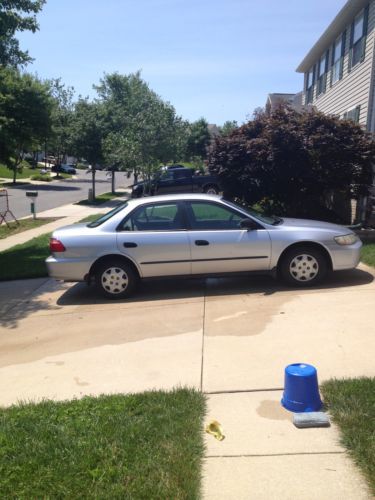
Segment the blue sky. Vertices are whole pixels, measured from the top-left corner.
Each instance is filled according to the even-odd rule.
[[[347,0],[289,0],[282,2],[277,0],[146,0],[48,0],[38,18],[41,30],[35,34],[23,33],[19,36],[22,48],[27,48],[35,61],[26,69],[44,78],[61,77],[66,84],[74,86],[79,95],[95,97],[92,85],[98,83],[103,74],[116,71],[125,74],[139,70],[152,89],[175,107],[178,114],[189,120],[195,120],[203,116],[211,123],[222,124],[227,120],[236,120],[242,124],[257,106],[264,106],[268,92],[296,92],[302,90],[302,75],[296,73],[295,68],[342,7]]]

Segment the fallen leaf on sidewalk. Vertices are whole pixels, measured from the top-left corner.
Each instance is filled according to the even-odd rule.
[[[218,421],[214,420],[213,420],[206,426],[205,431],[216,438],[217,440],[221,441],[225,439],[221,425]]]

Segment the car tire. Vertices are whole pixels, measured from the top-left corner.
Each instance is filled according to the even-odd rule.
[[[95,273],[95,282],[98,289],[104,297],[115,300],[118,299],[126,298],[132,295],[138,283],[138,276],[132,266],[121,259],[114,259],[103,262],[98,268]]]
[[[284,282],[285,283],[290,286],[304,287],[313,286],[321,282],[326,276],[328,272],[328,267],[327,260],[323,252],[316,248],[307,246],[291,248],[283,257],[278,267],[279,275]]]
[[[219,190],[217,186],[213,185],[209,185],[204,188],[204,191],[206,194],[210,194],[215,195],[219,194]]]

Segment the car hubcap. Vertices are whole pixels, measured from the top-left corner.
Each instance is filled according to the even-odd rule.
[[[127,289],[128,283],[128,277],[125,271],[118,267],[112,267],[105,270],[102,274],[101,279],[101,283],[104,289],[108,292],[113,294],[117,294],[122,292]]]
[[[302,254],[297,256],[291,261],[289,270],[294,279],[298,281],[310,281],[316,277],[319,271],[319,265],[317,260],[313,256],[306,254]]]

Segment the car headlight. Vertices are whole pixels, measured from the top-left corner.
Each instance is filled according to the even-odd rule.
[[[338,236],[334,238],[337,244],[338,243],[340,245],[351,245],[357,242],[359,238],[358,237],[356,234],[352,233],[350,234],[345,235],[341,236]]]

